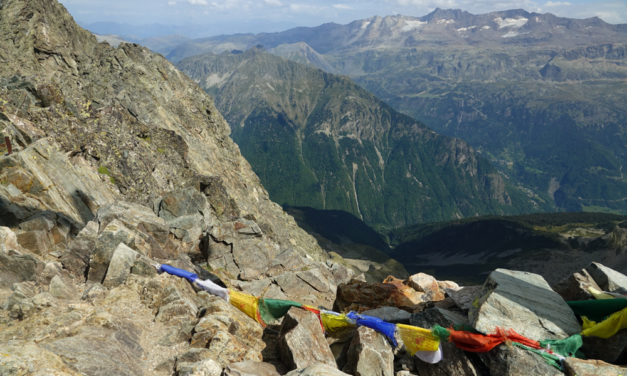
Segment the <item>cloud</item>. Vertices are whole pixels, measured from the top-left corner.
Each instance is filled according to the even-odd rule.
[[[305,4],[297,3],[295,4],[291,4],[289,5],[289,9],[294,12],[301,13],[315,13],[319,12],[322,8],[316,6]]]
[[[549,7],[569,6],[573,5],[569,2],[555,1],[557,2],[549,1],[548,2],[544,4],[544,6]]]
[[[208,5],[208,4],[207,0],[187,0],[189,4],[194,5],[204,5],[204,6]]]
[[[332,7],[336,9],[345,10],[349,10],[354,9],[350,6],[345,4],[337,3],[339,4],[333,4]]]
[[[264,3],[271,6],[281,6],[283,5],[281,1],[279,0],[264,0]]]
[[[176,1],[168,1],[168,3],[167,3],[169,6],[173,6],[177,4]]]

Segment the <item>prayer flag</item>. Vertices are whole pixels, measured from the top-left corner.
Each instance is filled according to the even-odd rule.
[[[287,300],[264,298],[259,298],[259,309],[260,315],[264,322],[269,323],[281,318],[286,314],[291,307],[302,307],[302,304],[293,301]]]
[[[414,326],[400,324],[396,324],[396,327],[401,338],[408,352],[413,356],[418,351],[438,351],[440,339],[433,335],[430,330]]]
[[[265,328],[266,324],[261,317],[259,311],[259,300],[257,297],[233,290],[229,290],[230,303],[244,313],[261,324]]]

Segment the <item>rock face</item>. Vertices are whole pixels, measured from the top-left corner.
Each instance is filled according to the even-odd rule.
[[[502,269],[497,269],[491,273],[483,286],[483,290],[476,304],[469,311],[469,317],[474,328],[483,333],[490,334],[495,332],[497,327],[515,329],[519,334],[535,340],[565,338],[572,334],[579,333],[581,329],[572,311],[561,297],[551,289],[547,282],[540,276],[536,274]]]
[[[154,262],[168,263],[209,277],[208,268],[230,287],[243,285],[261,295],[302,300],[313,305],[330,305],[335,297],[336,285],[353,275],[336,256],[335,262],[272,200],[229,136],[229,126],[215,108],[210,97],[163,58],[138,45],[122,44],[115,49],[76,25],[63,6],[52,0],[10,0],[0,2],[0,133],[14,145],[11,155],[0,155],[0,365],[0,374],[180,375],[219,374],[230,362],[263,361],[262,330],[258,324],[225,302],[195,291],[187,281],[155,273]]]
[[[283,320],[280,337],[281,337],[280,348],[281,358],[286,365],[292,369],[301,369],[319,363],[323,363],[336,368],[337,366],[333,355],[324,337],[320,322],[317,316],[311,312],[297,308],[291,308]]]
[[[352,375],[363,376],[369,375],[376,376],[394,376],[394,354],[391,346],[385,337],[372,329],[364,327],[360,327],[356,332],[349,347],[347,357],[347,362],[342,370]]]

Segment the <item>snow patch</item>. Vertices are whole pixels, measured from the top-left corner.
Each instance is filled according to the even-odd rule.
[[[214,74],[211,74],[205,78],[205,83],[207,87],[216,86],[220,86],[229,78],[228,74],[220,75],[216,73],[212,73]]]
[[[371,21],[364,21],[361,26],[361,29],[366,29],[371,23]]]
[[[496,17],[495,19],[494,17],[494,22],[498,24],[498,28],[500,29],[509,27],[518,28],[519,28],[525,25],[528,21],[528,19],[523,17],[517,18],[506,18],[504,19],[500,17]]]
[[[502,38],[510,38],[515,37],[519,35],[519,33],[515,31],[508,31],[506,34],[502,35]]]
[[[448,24],[455,23],[455,20],[451,19],[441,19],[436,21],[438,22],[436,23],[441,24]]]
[[[405,20],[404,23],[406,23],[402,26],[401,31],[406,32],[421,28],[423,25],[427,24],[427,22],[423,22],[419,20]]]
[[[478,27],[475,25],[473,25],[471,26],[459,28],[456,30],[459,32],[464,32],[475,29]]]
[[[491,28],[490,26],[484,25],[486,26],[482,26],[481,29],[482,30],[490,30]]]

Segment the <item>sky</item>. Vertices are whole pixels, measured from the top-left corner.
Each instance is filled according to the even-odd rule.
[[[333,22],[343,24],[377,15],[382,16],[400,14],[410,16],[424,16],[437,7],[445,9],[461,9],[474,14],[486,13],[491,11],[521,8],[531,12],[544,13],[548,12],[562,17],[585,18],[597,16],[609,23],[627,23],[627,0],[443,0],[322,0],[316,1],[296,0],[292,1],[284,0],[60,0],[78,22],[84,26],[98,22],[112,22],[135,25],[159,24],[168,25],[196,26],[194,37],[236,33],[281,31],[296,26],[315,26],[328,22]]]

